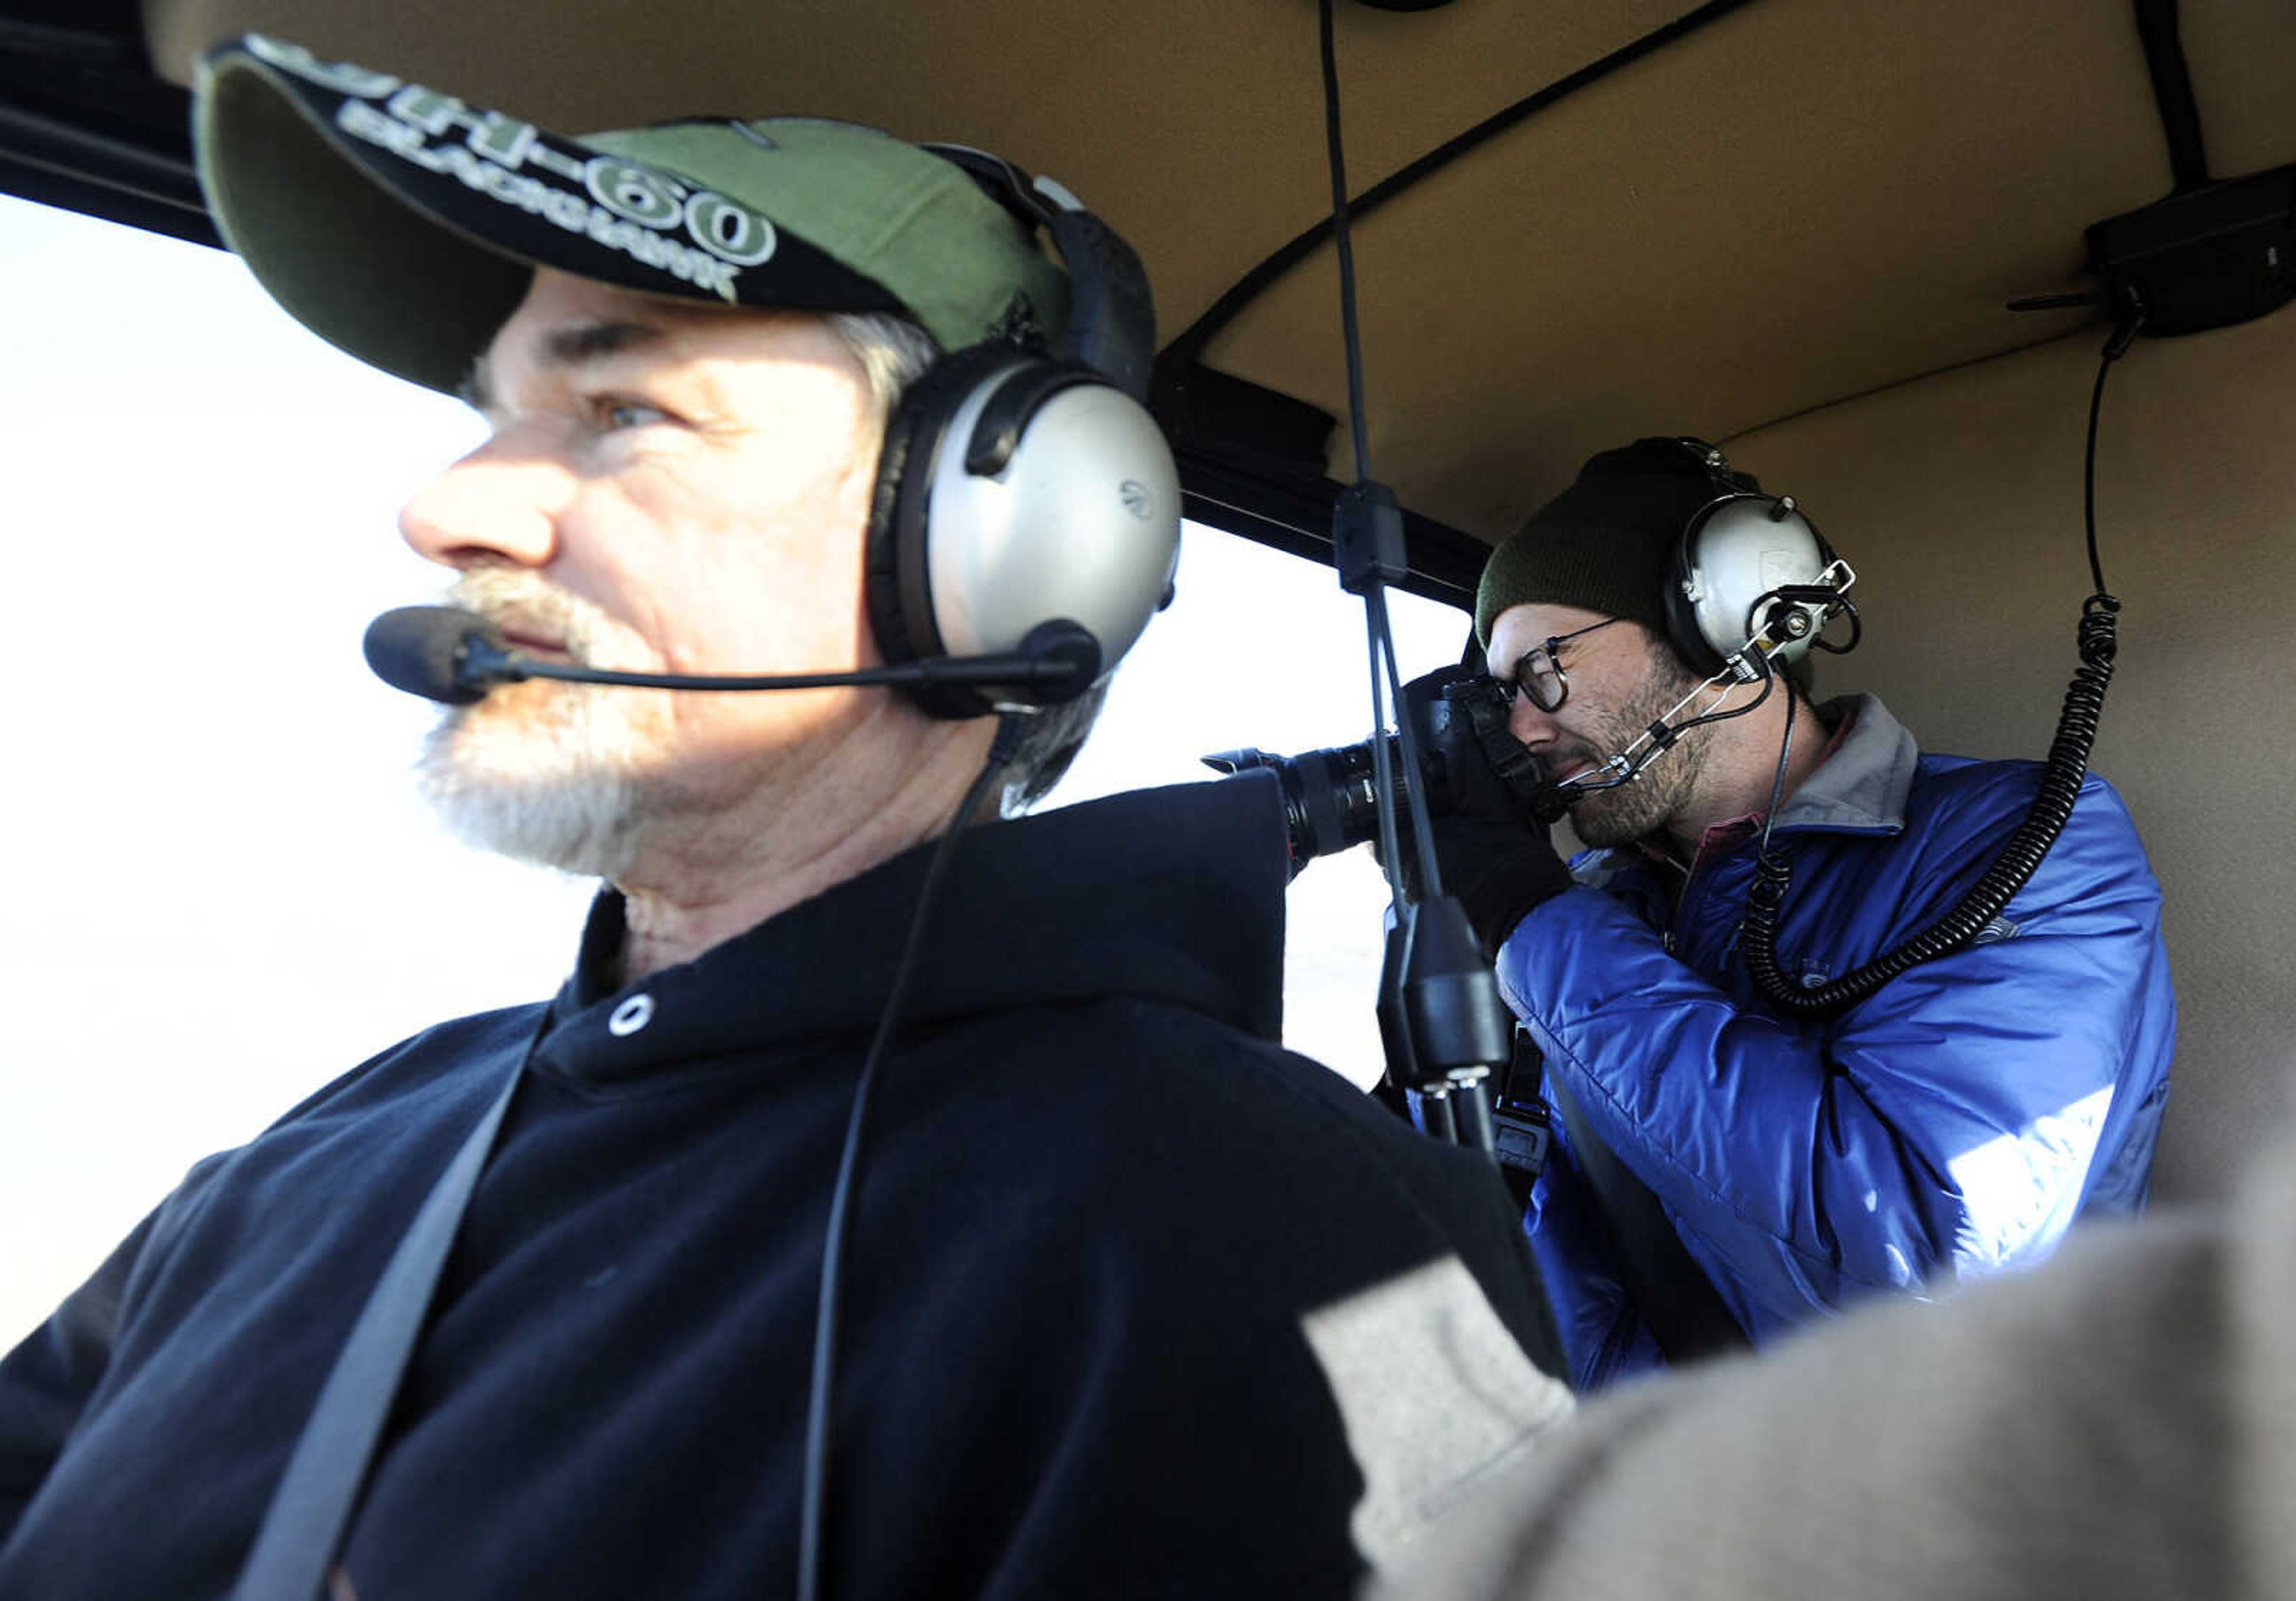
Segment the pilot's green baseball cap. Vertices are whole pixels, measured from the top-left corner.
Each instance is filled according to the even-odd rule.
[[[572,138],[377,70],[322,60],[296,45],[251,33],[216,49],[202,62],[193,113],[199,177],[221,233],[271,296],[314,333],[379,368],[450,394],[523,295],[537,266],[644,291],[718,304],[908,315],[948,351],[996,338],[1056,343],[1068,315],[1068,279],[1025,226],[954,162],[869,127],[810,119],[698,119]]]

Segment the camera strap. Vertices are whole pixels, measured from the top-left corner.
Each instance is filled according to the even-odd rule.
[[[1562,816],[1561,807],[1553,804],[1554,788],[1545,779],[1530,750],[1513,735],[1509,727],[1509,707],[1488,675],[1478,674],[1444,686],[1443,697],[1465,716],[1467,725],[1488,766],[1515,800],[1527,805],[1538,824],[1550,826]]]

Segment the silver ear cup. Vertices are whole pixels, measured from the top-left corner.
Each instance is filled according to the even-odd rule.
[[[1070,619],[1090,630],[1101,645],[1104,674],[1131,647],[1170,589],[1177,564],[1181,520],[1177,472],[1161,432],[1143,406],[1103,382],[1081,382],[1052,394],[1035,408],[1008,460],[992,475],[967,469],[968,443],[1000,382],[977,385],[942,434],[933,461],[926,561],[933,615],[943,651],[960,655],[1012,651],[1032,628],[1051,619]]]
[[[1830,561],[1814,527],[1785,499],[1747,495],[1725,497],[1702,511],[1688,538],[1682,593],[1700,636],[1719,655],[1726,657],[1742,648],[1759,629],[1764,619],[1754,614],[1760,597],[1782,587],[1816,585]],[[1774,652],[1775,658],[1789,661],[1808,653],[1815,630]]]

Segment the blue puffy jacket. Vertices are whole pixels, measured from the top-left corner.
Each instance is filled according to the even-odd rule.
[[[1755,1342],[1878,1290],[1940,1293],[1957,1278],[2031,1264],[2049,1254],[2077,1215],[2141,1208],[2168,1088],[2176,1015],[2161,931],[2161,893],[2125,807],[2109,784],[2091,776],[2062,835],[2031,879],[1972,945],[1904,973],[1866,1000],[1822,1021],[1779,1017],[1757,995],[1734,949],[1756,850],[1750,838],[1682,877],[1630,849],[1587,853],[1573,866],[1582,883],[1537,909],[1508,937],[1497,964],[1502,989],[1595,1132],[1659,1198],[1691,1254]],[[1782,968],[1820,983],[1890,949],[1953,907],[1991,862],[2036,792],[2039,765],[1930,755],[1869,695],[1834,751],[1781,809],[1773,835],[1795,868],[1776,944]],[[1587,1186],[1557,1129],[1556,1148],[1526,1218],[1578,1384],[1593,1389],[1663,1361],[1623,1289]]]

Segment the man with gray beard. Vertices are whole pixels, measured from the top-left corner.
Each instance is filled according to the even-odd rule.
[[[2040,765],[1926,754],[1871,694],[1811,705],[1789,670],[1734,676],[1725,660],[1756,631],[1742,611],[1712,624],[1694,606],[1725,592],[1766,616],[1779,584],[1810,583],[1811,572],[1767,565],[1800,539],[1817,566],[1833,556],[1799,513],[1697,440],[1653,437],[1601,455],[1490,556],[1480,586],[1476,623],[1514,736],[1570,799],[1569,824],[1589,850],[1566,869],[1544,830],[1514,815],[1452,816],[1433,825],[1444,883],[1464,900],[1545,1071],[1543,1093],[1521,1094],[1529,1121],[1554,1118],[1552,1153],[1528,1198],[1527,1223],[1578,1385],[1594,1389],[1689,1356],[1767,1337],[1878,1292],[1929,1293],[2047,1256],[2076,1217],[2141,1207],[2167,1090],[2176,1017],[2160,926],[2160,891],[2124,807],[2103,778],[2087,777],[2061,837],[2009,903],[1967,943],[1821,1013],[1783,1004],[1751,968],[1742,935],[1765,853],[1791,874],[1771,978],[1806,989],[1849,975],[1936,924],[1985,874],[2033,804]]]
[[[250,36],[209,58],[194,122],[202,179],[222,230],[266,290],[308,327],[387,372],[469,396],[488,437],[406,504],[402,536],[456,576],[445,631],[383,632],[394,680],[456,702],[423,756],[424,787],[455,827],[488,848],[604,879],[568,981],[550,1001],[442,1023],[340,1077],[247,1145],[206,1162],[0,1370],[0,1595],[310,1601],[315,1597],[1341,1596],[1569,1401],[1525,1352],[1548,1339],[1521,1239],[1487,1163],[1418,1138],[1337,1077],[1281,1049],[1283,819],[1272,782],[1189,785],[1006,820],[1050,784],[1082,737],[1094,696],[1029,711],[1031,687],[1079,688],[1078,626],[1113,660],[1154,611],[1170,577],[1179,513],[1168,455],[1135,400],[1154,340],[1136,263],[1086,215],[990,159],[810,119],[698,119],[571,139],[397,78]],[[517,678],[537,670],[827,678],[783,694]],[[878,668],[969,656],[988,681],[886,684]],[[455,907],[440,946],[486,919]]]

